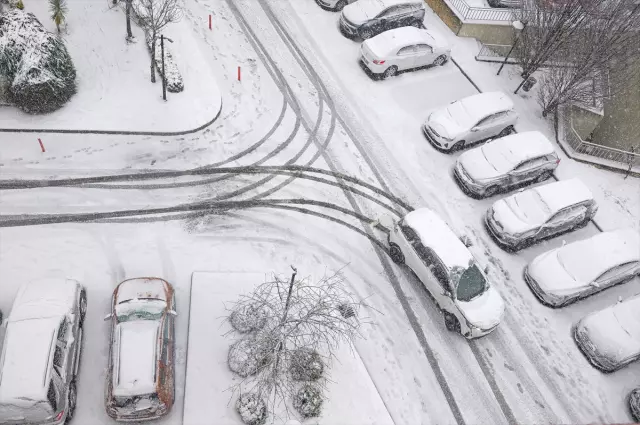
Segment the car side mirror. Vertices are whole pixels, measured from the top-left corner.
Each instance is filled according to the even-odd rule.
[[[177,312],[174,310],[169,310],[168,313],[169,314],[173,316],[177,316]]]
[[[106,315],[105,315],[103,319],[105,321],[110,320],[112,318],[112,314],[110,313]]]
[[[490,270],[489,265],[486,265],[484,268],[484,274],[487,275],[488,275]]]

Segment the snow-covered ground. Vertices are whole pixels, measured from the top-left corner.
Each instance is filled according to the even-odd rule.
[[[20,282],[54,273],[77,275],[89,288],[88,327],[79,388],[78,417],[108,422],[101,403],[104,370],[107,343],[103,316],[115,284],[128,277],[155,274],[172,282],[178,291],[178,350],[186,350],[190,273],[201,270],[285,271],[291,263],[310,274],[322,274],[325,267],[334,270],[346,264],[347,279],[355,292],[370,299],[376,324],[356,347],[394,423],[572,423],[629,421],[624,397],[640,382],[640,363],[605,376],[589,365],[571,339],[571,328],[582,316],[640,292],[639,278],[562,309],[553,310],[540,305],[521,277],[524,266],[537,255],[553,247],[598,233],[593,225],[512,254],[501,251],[482,227],[482,215],[496,198],[475,201],[463,194],[450,175],[456,156],[436,152],[421,135],[420,125],[430,110],[477,91],[454,64],[405,74],[386,81],[372,81],[357,65],[359,44],[343,37],[336,27],[338,14],[323,11],[312,0],[199,0],[188,3],[184,22],[194,29],[195,46],[208,61],[223,93],[223,111],[214,126],[188,137],[46,136],[48,152],[40,155],[34,136],[2,135],[0,170],[4,178],[35,178],[111,174],[126,169],[183,169],[213,164],[296,163],[340,170],[380,186],[418,207],[427,206],[439,213],[460,234],[467,234],[474,243],[471,249],[482,265],[489,265],[489,277],[508,304],[501,327],[485,338],[469,342],[445,330],[441,315],[419,281],[405,269],[394,266],[363,237],[329,221],[287,211],[262,209],[165,222],[153,217],[105,223],[81,223],[0,229],[0,309],[8,310]],[[245,177],[188,186],[185,178],[164,180],[165,189],[51,188],[0,192],[2,215],[107,211],[176,205],[210,199],[240,189],[258,178]],[[605,230],[628,226],[639,229],[639,181],[570,160],[557,147],[562,160],[556,174],[561,180],[579,176],[595,194],[600,206],[595,221]],[[430,11],[425,26],[441,31],[453,44],[453,58],[482,90],[512,91],[518,83],[511,69],[496,78],[496,65],[475,62],[476,41],[456,38]],[[354,204],[338,189],[299,178],[283,187],[284,177],[277,177],[237,196],[246,197],[281,186],[270,198],[302,197],[332,202],[351,210]],[[520,115],[519,131],[537,129],[554,141],[553,126],[543,118],[530,94],[511,96]],[[185,373],[184,354],[179,355],[178,401],[167,423],[180,423]],[[357,197],[356,204],[367,216],[378,218],[382,208]],[[241,82],[234,81],[237,63],[249,69]],[[214,32],[206,28],[206,15],[213,14]],[[264,143],[241,157],[242,152],[264,139]],[[357,226],[357,220],[331,213]],[[326,153],[316,150],[326,143]]]

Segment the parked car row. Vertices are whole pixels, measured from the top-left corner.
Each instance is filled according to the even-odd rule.
[[[85,288],[77,281],[69,279],[46,279],[23,284],[19,290],[6,321],[6,331],[0,359],[0,424],[23,425],[55,425],[67,423],[73,418],[77,401],[77,383],[83,339],[83,327],[87,311],[87,296]],[[124,281],[118,285],[113,294],[110,314],[105,318],[111,320],[110,350],[107,371],[106,413],[116,421],[138,421],[158,418],[166,414],[174,403],[174,335],[175,299],[173,289],[169,283],[159,278],[138,278]]]

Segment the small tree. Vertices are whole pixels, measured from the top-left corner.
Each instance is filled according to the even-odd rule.
[[[66,16],[68,9],[67,10],[66,0],[49,0],[49,6],[52,19],[56,25],[57,31],[60,34],[60,25],[66,21]]]
[[[364,304],[348,291],[341,273],[326,275],[315,284],[306,279],[296,280],[297,270],[293,268],[294,272],[288,282],[276,277],[271,281],[261,284],[251,293],[242,297],[235,303],[230,316],[237,311],[263,310],[266,318],[263,326],[249,339],[244,340],[255,346],[249,351],[269,354],[260,356],[260,366],[233,388],[234,392],[252,392],[267,400],[271,413],[284,399],[295,400],[300,380],[314,381],[314,388],[322,388],[324,380],[320,378],[325,368],[319,361],[335,357],[339,344],[351,345],[360,334],[361,325],[368,322],[367,318],[359,317],[357,313]],[[308,361],[310,370],[302,370],[302,363]]]
[[[180,20],[182,16],[182,12],[179,0],[137,0],[134,4],[136,14],[142,26],[148,33],[150,39],[151,49],[151,62],[150,66],[151,78],[151,82],[155,84],[155,53],[157,41],[161,32],[168,24],[176,22]]]

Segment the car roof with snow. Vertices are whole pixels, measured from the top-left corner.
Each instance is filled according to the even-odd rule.
[[[509,96],[502,92],[485,92],[466,97],[457,101],[461,103],[468,114],[479,119],[496,113],[515,109],[514,105]]]
[[[470,263],[475,261],[469,250],[443,220],[434,212],[427,208],[421,208],[408,213],[404,218],[404,223],[414,230],[424,245],[433,249],[443,262],[446,267],[450,270],[456,267],[468,268]]]
[[[386,31],[381,33],[370,39],[364,41],[363,43],[377,54],[388,55],[397,53],[398,49],[411,45],[422,44],[427,44],[436,47],[442,48],[449,45],[442,36],[433,32],[423,29],[416,28],[411,26],[407,26]]]
[[[58,317],[69,312],[75,303],[79,284],[77,281],[71,279],[57,278],[47,278],[26,283],[21,286],[15,298],[11,312],[8,318],[9,321],[16,321],[34,318],[51,317]]]
[[[30,319],[13,322],[9,322],[7,326],[0,366],[0,404],[10,404],[28,406],[36,402],[46,400],[47,383],[52,357],[51,353],[56,340],[56,332],[63,317],[46,317],[48,318]]]
[[[537,192],[542,199],[553,213],[567,207],[586,201],[593,200],[593,195],[587,186],[578,178],[559,181],[531,189]]]
[[[480,148],[495,148],[508,155],[508,160],[515,166],[527,160],[549,154],[556,153],[552,144],[540,131],[527,131],[513,134],[493,140],[481,146]]]
[[[126,397],[156,393],[155,384],[159,326],[160,322],[152,320],[135,320],[118,324],[115,331],[115,344],[117,349],[112,352],[116,357],[113,370],[113,394],[117,397]]]

